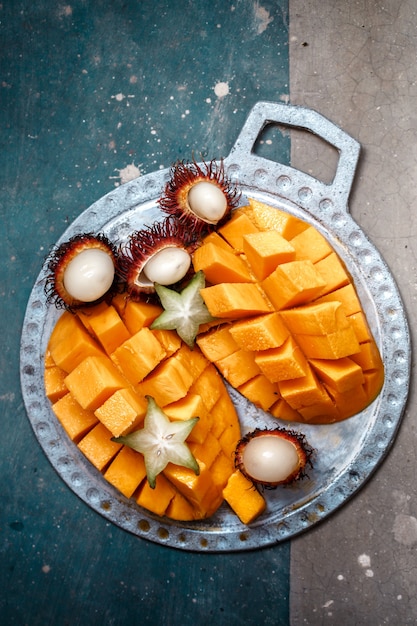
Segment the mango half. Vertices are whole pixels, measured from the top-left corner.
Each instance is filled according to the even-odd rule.
[[[174,331],[152,330],[148,327],[162,311],[161,307],[149,303],[128,301],[121,295],[114,298],[111,305],[104,303],[72,313],[66,312],[59,318],[50,336],[45,357],[45,389],[55,414],[70,438],[107,481],[128,498],[134,498],[138,504],[155,514],[182,521],[203,519],[212,515],[223,502],[223,491],[234,471],[234,451],[241,435],[237,414],[220,374],[196,346],[192,351]],[[199,475],[192,470],[169,463],[163,472],[157,476],[155,488],[149,487],[143,456],[128,446],[115,442],[113,438],[125,435],[142,427],[147,407],[146,396],[152,396],[170,420],[187,420],[194,417],[200,418],[186,441],[199,466]]]
[[[231,220],[204,240],[193,256],[194,269],[203,271],[209,284],[200,292],[211,314],[219,320],[217,325],[202,329],[197,338],[197,345],[228,382],[258,407],[283,420],[314,424],[326,424],[346,419],[362,411],[378,396],[384,382],[384,369],[382,360],[351,278],[343,263],[324,236],[313,226],[290,214],[250,198],[249,204],[236,210]]]

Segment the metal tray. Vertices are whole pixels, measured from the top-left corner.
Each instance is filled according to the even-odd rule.
[[[226,173],[238,183],[242,191],[242,205],[249,196],[287,211],[311,223],[327,238],[346,265],[352,277],[385,363],[385,382],[381,394],[365,411],[341,423],[319,426],[295,425],[295,429],[303,433],[317,452],[315,464],[309,478],[289,487],[266,492],[267,511],[249,527],[242,524],[225,503],[212,518],[202,522],[180,523],[152,515],[118,493],[86,459],[69,439],[56,419],[45,396],[43,380],[44,355],[49,336],[60,313],[46,304],[44,293],[45,266],[40,273],[29,298],[21,340],[21,385],[28,416],[38,441],[58,474],[83,501],[111,522],[138,536],[160,544],[180,549],[207,552],[239,551],[263,547],[283,541],[308,529],[344,504],[366,481],[383,459],[394,440],[406,403],[409,385],[411,352],[409,332],[402,302],[392,275],[378,252],[349,214],[347,202],[359,155],[359,144],[339,128],[319,114],[309,109],[261,101],[252,110],[225,164]],[[61,237],[58,244],[78,232],[104,232],[115,242],[124,240],[130,232],[161,217],[156,202],[170,174],[166,169],[139,178],[116,189],[96,202],[76,219]],[[310,131],[336,148],[339,153],[337,171],[330,185],[288,166],[254,154],[254,145],[268,123]],[[275,420],[230,389],[244,431],[277,424]]]

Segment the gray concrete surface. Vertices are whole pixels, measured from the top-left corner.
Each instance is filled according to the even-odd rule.
[[[351,213],[384,257],[397,281],[407,312],[412,335],[415,339],[417,286],[416,273],[417,241],[417,5],[413,0],[290,0],[290,102],[317,109],[362,143],[362,154],[349,205]],[[399,626],[417,623],[417,513],[415,383],[413,374],[408,405],[395,445],[377,472],[359,493],[337,513],[305,534],[291,541],[291,626],[333,624],[344,626],[378,626],[388,624]],[[329,175],[329,161],[314,145],[310,150],[301,142],[293,141],[293,163],[308,170],[314,167],[316,174]]]

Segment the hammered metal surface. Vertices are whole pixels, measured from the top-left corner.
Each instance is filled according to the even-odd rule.
[[[249,527],[243,525],[224,503],[214,517],[202,522],[178,523],[152,515],[117,493],[88,462],[66,435],[57,421],[43,390],[43,358],[50,333],[60,313],[46,304],[44,293],[45,267],[39,274],[28,303],[21,341],[21,383],[26,409],[37,439],[54,468],[71,489],[93,509],[115,524],[136,535],[160,544],[187,550],[213,552],[248,550],[280,542],[308,529],[337,509],[363,485],[383,459],[394,440],[407,399],[410,371],[410,338],[403,306],[392,275],[378,252],[349,214],[347,202],[359,154],[359,144],[336,126],[315,112],[300,107],[264,102],[254,107],[225,163],[227,174],[238,183],[242,191],[242,205],[249,196],[287,211],[311,223],[327,238],[346,265],[352,277],[385,364],[385,382],[381,394],[368,408],[356,416],[338,424],[320,426],[296,425],[296,429],[303,433],[317,452],[315,466],[308,479],[294,486],[267,492],[268,510]],[[137,179],[119,187],[96,202],[73,222],[57,243],[84,231],[105,232],[114,242],[123,241],[130,232],[160,217],[157,200],[169,175],[167,169]],[[334,181],[328,185],[288,166],[259,157],[254,152],[254,144],[267,123],[275,123],[311,131],[338,149],[340,158]],[[257,427],[277,424],[275,420],[230,389],[244,432]]]

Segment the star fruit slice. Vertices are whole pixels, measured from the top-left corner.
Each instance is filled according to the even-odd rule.
[[[176,291],[155,283],[155,288],[164,310],[154,321],[150,328],[157,330],[175,330],[182,340],[192,349],[198,332],[200,325],[214,320],[207,307],[199,291],[205,287],[205,277],[203,271],[198,271],[184,289],[179,293]]]
[[[161,473],[170,462],[190,469],[199,475],[199,465],[185,441],[188,436],[198,421],[198,416],[187,420],[170,421],[168,417],[151,396],[147,396],[148,405],[143,428],[123,436],[111,439],[116,442],[124,444],[143,454],[148,481],[151,488],[155,488],[157,475]]]

